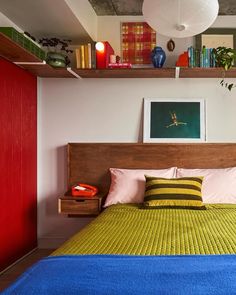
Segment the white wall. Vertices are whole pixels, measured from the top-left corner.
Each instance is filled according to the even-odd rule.
[[[218,28],[235,28],[236,26],[236,16],[234,15],[229,15],[225,16],[226,15],[222,16],[218,16],[215,21],[212,25],[211,27]]]
[[[71,9],[74,14],[78,19],[92,39],[95,40],[97,39],[97,16],[89,1],[87,0],[79,0],[81,1],[73,0],[64,0]]]
[[[206,98],[207,132],[207,142],[236,142],[236,134],[235,130],[236,120],[235,116],[236,104],[236,89],[230,93],[219,85],[220,79],[84,79],[80,80],[74,79],[42,79],[39,98],[39,132],[38,139],[39,143],[38,152],[39,156],[38,179],[38,208],[40,247],[54,246],[58,244],[82,227],[89,220],[63,217],[57,214],[57,198],[63,194],[66,188],[66,156],[65,147],[68,142],[133,142],[142,141],[142,106],[144,97],[169,98]],[[231,80],[236,84],[236,79]]]
[[[116,55],[121,55],[121,50],[120,46],[121,42],[120,33],[121,22],[140,22],[144,21],[143,16],[98,16],[98,32],[97,36],[99,41],[109,41],[114,50]],[[193,44],[193,38],[186,38],[182,39],[174,38],[173,39],[175,43],[175,49],[173,52],[169,52],[166,47],[166,45],[170,38],[157,33],[156,41],[158,46],[161,46],[165,50],[167,57],[165,64],[165,67],[175,66],[175,63],[179,55],[184,52],[187,48]]]

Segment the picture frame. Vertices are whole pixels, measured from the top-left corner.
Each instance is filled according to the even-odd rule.
[[[182,99],[148,98],[144,98],[144,111],[143,134],[143,142],[153,143],[160,142],[202,142],[206,141],[205,106],[205,100],[201,98],[197,99]]]
[[[130,63],[136,66],[143,66],[147,67],[152,65],[151,56],[151,52],[156,45],[156,31],[149,26],[147,22],[133,22],[127,21],[129,22],[121,22],[120,27],[121,56],[122,62],[125,63]]]
[[[232,47],[234,49],[236,49],[236,29],[232,28],[210,28],[195,37],[195,46],[197,49],[201,49],[204,44],[203,43],[203,37],[204,35],[207,41],[208,41],[207,35],[210,38],[216,37],[220,43],[216,43],[216,46],[210,46],[214,48],[215,47],[228,45],[228,40],[225,39],[224,36],[231,36],[232,38]],[[227,47],[231,47],[231,46],[225,46]],[[217,38],[220,37],[222,38]]]

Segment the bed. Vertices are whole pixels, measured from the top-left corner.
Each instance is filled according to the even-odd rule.
[[[230,203],[206,203],[206,210],[194,210],[183,208],[176,208],[144,209],[141,203],[114,204],[107,207],[95,220],[65,243],[49,257],[42,260],[36,264],[25,273],[8,289],[3,294],[112,294],[236,294],[236,202],[233,197],[235,168],[227,171],[227,167],[236,167],[236,144],[141,144],[69,143],[68,148],[68,188],[78,181],[95,185],[99,187],[100,191],[108,192],[111,185],[109,168],[114,167],[121,169],[164,169],[168,167],[183,167],[189,169],[212,169],[217,172],[222,171],[231,177],[230,181],[232,189],[230,193]],[[190,173],[190,170],[180,170],[181,173]]]

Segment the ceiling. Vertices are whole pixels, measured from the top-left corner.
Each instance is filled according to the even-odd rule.
[[[143,0],[88,0],[91,4],[95,11],[97,15],[101,16],[108,15],[142,15],[142,8]],[[222,15],[236,15],[236,0],[219,0],[220,9],[219,14]]]
[[[28,32],[36,38],[47,37],[57,37],[61,38],[72,39],[74,43],[80,42],[85,43],[92,40],[78,19],[64,0],[0,0],[0,11],[21,29]]]

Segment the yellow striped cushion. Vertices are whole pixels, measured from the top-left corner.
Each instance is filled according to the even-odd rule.
[[[206,209],[202,202],[201,188],[203,179],[203,177],[188,177],[168,179],[164,178],[159,178],[145,175],[146,180],[146,184],[144,202],[144,208],[161,208],[172,207],[176,208],[199,209]]]

